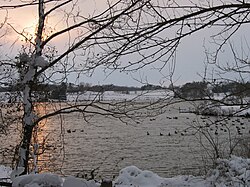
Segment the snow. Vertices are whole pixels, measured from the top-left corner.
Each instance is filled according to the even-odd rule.
[[[115,184],[121,187],[124,186],[145,186],[143,187],[152,186],[159,186],[163,181],[163,179],[158,176],[159,175],[153,173],[153,172],[145,170],[146,171],[143,171],[139,169],[135,166],[130,166],[121,170],[119,175],[115,182]]]
[[[152,172],[147,170],[143,171],[134,166],[130,166],[121,170],[119,175],[117,179],[115,181],[115,186],[120,187],[136,186],[141,187],[162,187],[169,186],[173,187],[190,186],[197,187],[201,186],[205,186],[205,181],[202,177],[184,176],[179,176],[171,178],[162,178],[160,177],[156,174]]]
[[[242,108],[242,106],[237,105],[231,106],[219,105],[221,106],[217,106],[207,107],[207,108],[217,115],[226,116],[232,115],[235,116],[246,116],[250,115],[250,108]]]
[[[130,91],[129,93],[125,93],[116,91],[106,91],[102,93],[97,92],[87,91],[83,93],[78,94],[76,93],[72,94],[68,94],[67,97],[68,101],[84,101],[88,100],[99,99],[105,101],[122,101],[126,100],[143,101],[154,101],[158,99],[165,99],[169,97],[174,95],[173,92],[172,92],[168,90],[153,90],[151,91]]]
[[[9,178],[11,174],[12,170],[10,167],[7,167],[0,165],[0,179],[5,178]]]
[[[70,176],[66,178],[63,184],[63,187],[97,187],[100,186],[93,181],[94,180],[89,181],[80,179]]]
[[[22,53],[22,55],[21,53],[19,57],[20,61],[20,62],[25,63],[31,64],[29,63],[32,61],[28,54],[24,53]]]
[[[12,181],[18,176],[22,173],[23,173],[25,169],[23,168],[25,167],[18,167],[18,168],[12,171],[10,175],[10,178]]]
[[[39,56],[35,58],[35,61],[34,66],[40,67],[43,68],[48,66],[49,65],[48,61],[47,61],[41,56]]]
[[[188,175],[178,176],[171,178],[163,178],[154,173],[150,171],[140,169],[135,166],[129,166],[121,170],[119,176],[113,182],[113,186],[118,187],[171,187],[183,187],[187,186],[194,187],[250,187],[250,159],[243,158],[234,156],[230,156],[232,157],[228,159],[217,159],[217,166],[213,169],[205,176],[194,176]],[[45,187],[49,186],[58,187],[100,187],[100,183],[92,181],[94,180],[89,181],[71,176],[64,178],[54,174],[44,173],[42,174],[32,174],[18,177],[13,180],[13,187]],[[11,169],[0,165],[0,178],[6,178],[10,176]]]
[[[26,74],[25,72],[23,76],[24,77],[22,81],[23,84],[25,84],[32,80],[33,80],[34,77],[36,72],[35,68],[32,66],[31,65],[29,69]]]
[[[12,186],[15,187],[41,187],[39,186],[47,187],[51,186],[56,187],[61,187],[63,182],[62,178],[59,176],[54,174],[50,174],[44,173],[46,174],[33,174],[20,176],[14,179]]]
[[[249,115],[250,113],[250,108],[243,109],[241,106],[237,106],[237,105],[235,106],[220,106],[221,112],[220,114],[226,115],[230,115],[234,114],[236,116],[240,116]]]

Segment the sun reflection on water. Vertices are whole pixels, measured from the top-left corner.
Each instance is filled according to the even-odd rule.
[[[40,121],[37,126],[35,126],[33,135],[32,148],[33,155],[31,156],[33,157],[31,165],[32,165],[32,170],[38,172],[45,172],[52,171],[54,170],[52,169],[56,167],[54,164],[55,156],[54,152],[56,151],[57,147],[57,141],[55,141],[57,136],[55,131],[53,129],[53,124],[55,124],[55,119],[51,118],[47,118]],[[44,116],[45,115],[52,110],[51,106],[46,103],[37,103],[34,108],[38,117]]]

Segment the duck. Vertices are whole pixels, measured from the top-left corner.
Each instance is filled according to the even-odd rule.
[[[71,133],[71,130],[69,129],[68,128],[67,133]]]

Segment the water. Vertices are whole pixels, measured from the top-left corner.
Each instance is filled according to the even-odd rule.
[[[54,117],[49,119],[41,124],[38,132],[39,142],[46,142],[44,148],[44,154],[39,156],[39,170],[44,172],[49,171],[64,175],[73,175],[83,177],[90,177],[90,172],[94,170],[95,178],[111,178],[118,175],[119,170],[127,166],[134,165],[143,170],[150,170],[163,177],[169,177],[181,174],[198,174],[204,170],[202,159],[208,154],[203,151],[197,131],[199,125],[212,122],[219,119],[211,118],[206,118],[188,113],[179,113],[179,107],[186,108],[191,107],[187,104],[176,104],[167,108],[167,112],[156,117],[146,118],[139,123],[132,123],[126,124],[117,119],[112,119],[107,116],[95,115],[88,119],[88,122],[84,121],[82,114],[76,113]],[[223,132],[227,128],[232,134],[231,140],[248,135],[248,127],[245,125],[241,135],[235,134],[235,120],[239,119],[241,123],[248,124],[248,119],[232,118],[227,122],[228,128],[218,121],[217,127],[221,141],[215,136],[216,127],[212,125],[209,132],[218,145],[224,146],[227,142],[228,132]],[[211,145],[205,140],[204,144],[209,150]],[[190,127],[195,125],[195,129]]]

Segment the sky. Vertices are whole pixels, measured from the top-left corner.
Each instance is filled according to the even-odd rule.
[[[205,68],[204,63],[206,58],[204,51],[205,51],[204,42],[207,49],[212,47],[210,42],[211,40],[210,35],[217,30],[212,29],[208,29],[195,34],[194,34],[182,40],[176,54],[176,61],[173,82],[178,85],[183,84],[187,82],[198,81],[202,80],[203,73]],[[74,75],[69,75],[69,82],[73,82],[77,83],[82,82],[94,84],[110,84],[130,86],[139,86],[143,83],[156,84],[167,86],[171,83],[163,76],[170,74],[167,68],[160,72],[155,70],[153,65],[133,73],[127,73],[113,72],[112,74],[104,73],[102,68],[96,69],[96,70],[91,77],[83,76],[76,82],[74,79]],[[8,14],[8,22],[17,29],[21,30],[26,27],[25,31],[32,33],[36,24],[37,19],[36,12],[36,8],[29,8],[27,9],[24,8],[20,9],[5,11],[0,11],[1,16]],[[99,10],[105,7],[105,1],[81,0],[80,2],[84,8],[86,15],[93,15],[93,9],[95,13]],[[236,44],[234,45],[239,48],[241,39],[245,37],[248,42],[250,37],[247,31],[250,27],[246,26],[238,32],[233,40]],[[49,19],[54,20],[54,23],[59,23],[55,27],[62,28],[66,25],[61,25],[59,22],[59,18],[54,15]],[[230,56],[228,52],[224,52],[221,60],[226,62]],[[5,40],[13,40],[14,36],[13,31],[8,34],[8,38]],[[58,46],[63,46],[62,41],[56,41]],[[17,49],[11,48],[13,54],[15,54]],[[15,43],[15,46],[20,45],[20,40]],[[50,22],[52,28],[55,26]]]

